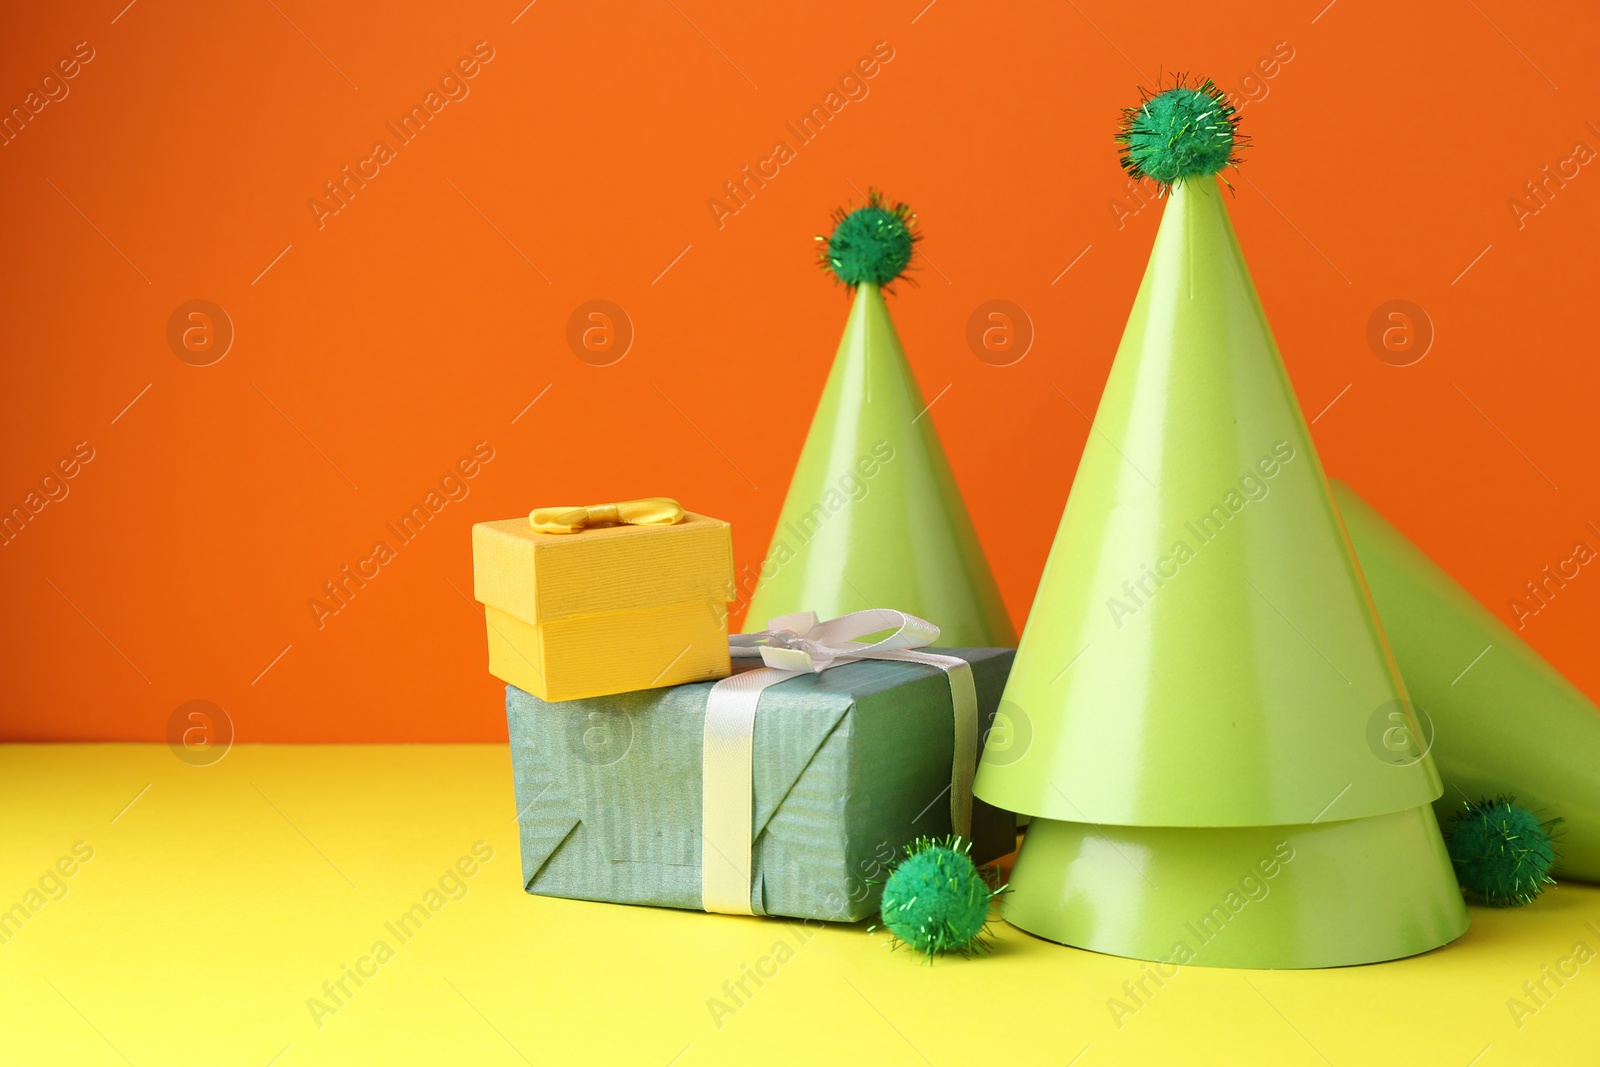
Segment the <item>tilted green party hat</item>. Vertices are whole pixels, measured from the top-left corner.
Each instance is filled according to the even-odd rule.
[[[1553,874],[1600,883],[1600,709],[1497,617],[1492,614],[1348,486],[1334,480],[1335,495],[1410,695],[1431,723],[1432,753],[1445,787],[1435,807],[1441,820],[1481,798],[1507,794],[1543,818],[1560,818]]]
[[[747,631],[763,629],[768,618],[809,609],[823,619],[870,607],[896,608],[924,618],[941,627],[940,645],[975,647],[1013,646],[1015,633],[880,290],[898,278],[909,263],[917,236],[914,217],[903,205],[887,206],[875,194],[866,206],[839,216],[833,235],[824,242],[823,263],[855,291],[851,313],[792,480],[743,626]]]
[[[1208,169],[1172,185],[1152,254],[1116,356],[1022,640],[1002,707],[1012,742],[986,750],[976,792],[999,807],[1050,818],[1125,825],[1256,826],[1384,814],[1426,804],[1441,793],[1437,775],[1425,758],[1398,767],[1376,758],[1367,741],[1367,722],[1402,704],[1404,693],[1335,508],[1321,465],[1235,236],[1218,184]]]

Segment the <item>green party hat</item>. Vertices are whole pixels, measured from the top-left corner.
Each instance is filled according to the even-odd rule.
[[[1033,815],[1000,910],[1009,923],[1047,939],[1169,965],[1316,967],[1374,962],[1427,951],[1460,936],[1469,921],[1430,802],[1441,792],[1316,453],[1212,175],[1236,160],[1235,112],[1211,81],[1192,88],[1183,80],[1126,113],[1124,165],[1161,183],[1169,199],[980,767],[975,792],[989,802]]]
[[[1600,883],[1600,709],[1506,625],[1483,606],[1347,485],[1334,481],[1334,492],[1409,693],[1431,725],[1432,753],[1446,790],[1435,806],[1441,821],[1483,798],[1511,793],[1519,804],[1543,817],[1560,818],[1559,848],[1551,871],[1558,876]],[[1593,557],[1597,544],[1586,541],[1575,547],[1574,556]]]
[[[852,311],[792,480],[744,624],[746,631],[763,629],[769,618],[805,610],[827,618],[870,607],[895,608],[926,619],[941,627],[941,646],[1000,647],[1014,645],[1016,636],[880,290],[904,275],[918,238],[914,215],[903,205],[888,206],[874,193],[865,207],[837,215],[833,234],[823,242],[823,265],[855,290]]]
[[[1378,758],[1367,742],[1367,723],[1405,705],[1402,686],[1336,511],[1323,470],[1239,246],[1214,173],[1230,161],[1237,142],[1226,98],[1208,82],[1201,88],[1176,87],[1133,110],[1124,142],[1135,169],[1169,184],[1165,212],[1050,553],[1001,706],[1003,721],[984,752],[976,793],[996,806],[1051,819],[1142,826],[1256,826],[1357,818],[1415,808],[1440,796],[1439,778],[1426,758],[1398,764]]]

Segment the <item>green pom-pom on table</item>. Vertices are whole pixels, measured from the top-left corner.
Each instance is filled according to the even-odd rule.
[[[905,847],[906,854],[886,881],[880,904],[881,923],[869,929],[887,928],[897,940],[892,947],[906,944],[930,960],[936,955],[953,952],[963,955],[985,952],[991,947],[986,934],[991,901],[1005,889],[992,889],[970,857],[971,843],[956,837],[940,840],[923,837]]]
[[[1223,91],[1209,79],[1191,87],[1180,74],[1170,88],[1152,95],[1141,90],[1142,98],[1140,106],[1123,110],[1123,123],[1116,139],[1121,145],[1121,166],[1136,180],[1150,177],[1164,192],[1176,184],[1189,179],[1213,175],[1241,161],[1236,151],[1249,143],[1238,131],[1238,113]]]
[[[866,284],[884,287],[901,278],[910,279],[906,272],[914,252],[914,244],[922,238],[917,230],[915,213],[904,203],[888,204],[878,190],[869,190],[867,205],[850,211],[839,209],[834,212],[834,228],[831,236],[816,238],[821,245],[821,266],[850,288]]]
[[[1558,819],[1546,824],[1530,811],[1516,805],[1513,797],[1503,796],[1464,805],[1449,825],[1446,843],[1457,878],[1468,898],[1497,908],[1528,904],[1555,881],[1548,876],[1555,856],[1549,829]]]

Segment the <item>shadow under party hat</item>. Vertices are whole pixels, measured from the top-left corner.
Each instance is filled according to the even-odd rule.
[[[837,214],[832,236],[820,239],[822,265],[854,291],[853,304],[838,351],[802,451],[743,627],[748,631],[763,629],[770,617],[811,610],[824,619],[871,607],[891,607],[926,619],[941,627],[940,644],[949,647],[1003,647],[1015,644],[1014,631],[887,308],[882,291],[905,274],[918,240],[915,215],[903,204],[888,205],[874,192],[865,206]]]
[[[1241,147],[1233,109],[1212,82],[1189,86],[1182,81],[1124,113],[1124,166],[1136,177],[1154,177],[1167,197],[1164,215],[1087,443],[979,772],[975,791],[988,802],[1033,816],[1001,911],[1010,923],[1053,940],[1136,958],[1245,967],[1305,967],[1367,962],[1426,951],[1459,936],[1468,921],[1430,804],[1442,792],[1436,770],[1420,748],[1392,754],[1369,743],[1370,723],[1400,721],[1415,737],[1405,693],[1232,227],[1216,177]]]

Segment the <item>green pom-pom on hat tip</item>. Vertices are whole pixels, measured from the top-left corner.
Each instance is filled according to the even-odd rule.
[[[993,947],[987,936],[990,904],[1007,887],[992,888],[970,857],[971,842],[958,837],[939,839],[923,837],[906,846],[904,857],[885,882],[880,905],[880,923],[869,928],[869,933],[885,927],[894,937],[891,948],[907,945],[931,962],[934,956],[953,952],[963,956],[986,953]]]
[[[1516,804],[1513,797],[1505,795],[1464,804],[1447,826],[1446,844],[1458,881],[1468,899],[1495,907],[1527,905],[1555,881],[1548,875],[1556,857],[1551,831],[1561,822],[1560,818],[1541,821],[1537,815]]]
[[[915,245],[921,238],[915,213],[903,202],[888,203],[881,192],[871,189],[865,205],[851,210],[840,208],[833,213],[834,226],[831,235],[816,237],[820,247],[820,265],[852,290],[864,283],[886,288],[893,282],[903,279],[914,282],[908,273]]]
[[[1193,84],[1182,74],[1175,76],[1171,87],[1152,94],[1142,88],[1139,107],[1123,109],[1123,121],[1115,140],[1121,144],[1120,159],[1123,169],[1134,179],[1152,178],[1163,195],[1173,186],[1189,179],[1218,174],[1226,167],[1240,164],[1239,150],[1250,146],[1248,139],[1238,131],[1239,114],[1224,91],[1208,78]]]

